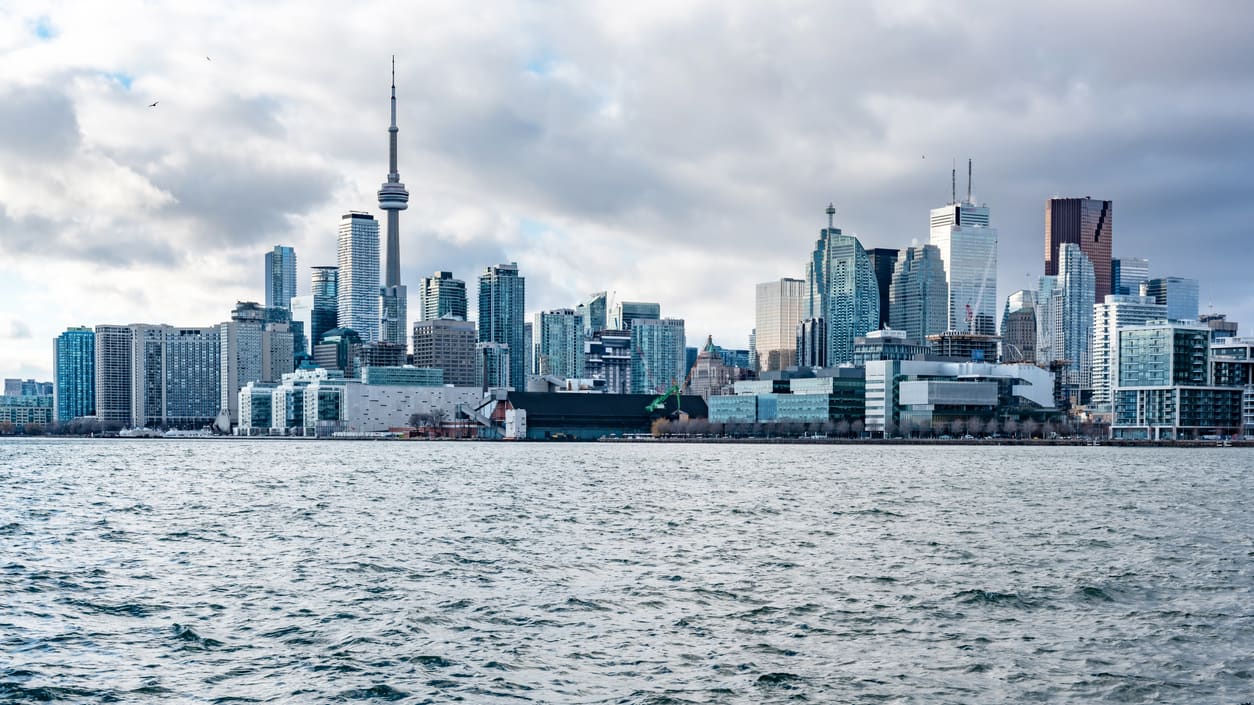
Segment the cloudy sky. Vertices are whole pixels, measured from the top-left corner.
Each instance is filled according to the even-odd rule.
[[[471,283],[485,265],[516,260],[527,278],[528,311],[574,305],[585,293],[606,288],[622,299],[661,301],[664,314],[687,319],[690,343],[711,334],[723,345],[743,347],[752,324],[754,283],[798,275],[833,200],[839,225],[869,246],[899,247],[927,237],[927,210],[949,200],[951,160],[975,159],[974,196],[989,205],[1000,236],[999,299],[1042,274],[1044,200],[1054,194],[1114,199],[1115,256],[1148,256],[1153,274],[1201,278],[1203,302],[1254,328],[1254,55],[1249,42],[1254,3],[1146,3],[864,2],[315,2],[9,2],[0,5],[0,375],[51,378],[51,339],[68,325],[141,322],[204,325],[225,320],[235,300],[262,300],[262,253],[278,242],[297,248],[300,292],[308,292],[308,266],[334,263],[338,215],[350,209],[377,211],[376,190],[386,175],[389,56],[397,54],[402,176],[412,195],[401,224],[405,282],[445,268]]]

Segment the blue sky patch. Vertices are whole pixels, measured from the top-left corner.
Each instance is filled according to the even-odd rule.
[[[128,74],[121,72],[110,72],[103,74],[109,79],[119,84],[125,89],[129,91],[131,89],[134,77]]]
[[[48,41],[56,37],[58,33],[47,16],[41,16],[29,22],[30,29],[35,36],[44,41]]]

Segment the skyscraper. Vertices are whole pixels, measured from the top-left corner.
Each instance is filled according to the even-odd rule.
[[[438,318],[415,322],[413,328],[413,354],[415,367],[443,369],[444,383],[459,386],[478,386],[481,381],[476,376],[476,328],[473,322],[448,318]]]
[[[377,221],[371,214],[353,211],[343,216],[339,227],[338,252],[338,327],[349,328],[357,332],[366,343],[380,340],[379,234]]]
[[[430,277],[424,277],[421,282],[420,297],[420,320],[430,320],[447,317],[456,320],[467,320],[467,295],[465,281],[453,278],[451,271],[437,271]]]
[[[290,300],[297,295],[296,279],[297,263],[293,248],[276,244],[272,251],[265,253],[265,308],[290,309]]]
[[[756,285],[756,341],[759,371],[781,370],[797,364],[797,327],[802,319],[805,280],[790,278],[782,278],[776,281],[761,283]]]
[[[1036,347],[1038,332],[1036,313],[1036,298],[1035,291],[1024,289],[1010,294],[1007,298],[1001,326],[1002,346],[1001,360],[1005,363],[1035,363],[1037,359]]]
[[[132,395],[133,403],[131,425],[137,427],[197,429],[214,422],[220,407],[220,328],[216,326],[192,328],[179,328],[167,325],[132,324]]]
[[[219,413],[228,415],[232,423],[238,421],[238,400],[240,388],[250,382],[264,380],[263,367],[263,343],[268,349],[268,341],[263,341],[263,329],[265,325],[265,311],[256,302],[237,302],[229,321],[222,323],[218,326],[219,356],[219,388],[220,400]]]
[[[686,345],[684,320],[679,319],[636,319],[630,331],[632,356],[631,384],[633,393],[661,393],[674,384],[683,385],[685,381],[685,351]]]
[[[1148,281],[1149,277],[1149,262],[1147,258],[1111,258],[1111,279],[1112,293],[1119,295],[1128,295],[1135,296],[1139,295],[1139,288],[1141,283]]]
[[[95,329],[95,396],[97,417],[104,424],[115,425],[119,428],[131,422],[132,398],[131,372],[132,334],[130,326],[98,325]]]
[[[54,339],[54,405],[57,421],[65,422],[80,417],[95,415],[95,332],[88,327],[71,327]]]
[[[1180,277],[1163,277],[1148,280],[1141,285],[1139,294],[1153,298],[1158,303],[1167,306],[1167,318],[1174,321],[1186,321],[1197,320],[1199,316],[1199,280]]]
[[[393,56],[391,96],[391,123],[389,129],[389,172],[378,193],[379,207],[387,213],[386,274],[382,294],[382,341],[403,346],[407,345],[407,289],[401,282],[399,231],[399,211],[407,209],[409,194],[398,176],[397,138],[398,134],[395,77],[395,60]],[[345,324],[358,330],[370,341],[380,340],[378,336],[367,337],[366,332],[352,324]]]
[[[828,227],[822,230],[807,265],[804,318],[823,318],[827,337],[825,366],[833,366],[852,361],[854,339],[878,328],[879,316],[879,289],[870,258],[856,237],[845,235],[833,225],[835,209],[830,203],[827,209]]]
[[[516,262],[487,267],[479,278],[478,313],[479,339],[481,343],[494,343],[508,346],[509,382],[520,388],[525,388],[527,376],[526,372],[525,307],[525,278],[520,276]],[[502,360],[504,355],[499,351],[488,351],[493,360]]]
[[[338,327],[338,300],[339,296],[338,275],[338,267],[332,266],[312,267],[312,285],[311,290],[312,302],[311,321],[308,333],[311,356],[314,346],[320,343],[322,337],[325,333]]]
[[[1065,243],[1076,243],[1094,267],[1096,287],[1094,303],[1102,303],[1106,295],[1113,293],[1111,278],[1112,273],[1113,217],[1112,201],[1083,198],[1050,198],[1045,204],[1045,275],[1057,275],[1060,270],[1060,246]]]
[[[1055,361],[1062,364],[1061,384],[1065,395],[1071,397],[1074,404],[1083,398],[1083,392],[1092,389],[1092,351],[1094,306],[1090,303],[1096,279],[1093,265],[1077,243],[1062,243],[1059,249],[1057,284],[1051,299]]]
[[[291,299],[291,321],[293,337],[293,352],[298,355],[311,355],[310,333],[312,329],[314,299],[312,295],[296,296]]]
[[[970,189],[965,202],[953,202],[943,207],[932,209],[930,215],[930,242],[939,249],[948,281],[948,330],[987,335],[995,334],[997,307],[996,279],[997,274],[998,238],[997,230],[990,226],[989,207],[977,205],[971,200]]]
[[[555,375],[564,378],[576,378],[581,376],[583,367],[582,361],[583,347],[583,320],[573,309],[559,309],[536,313],[532,332],[538,338],[536,360],[539,374]]]
[[[607,296],[605,290],[589,295],[576,309],[582,320],[583,334],[586,338],[590,338],[596,333],[607,328],[608,323],[607,316]]]
[[[1102,304],[1094,304],[1092,396],[1090,404],[1092,412],[1108,414],[1112,412],[1114,377],[1118,355],[1118,330],[1123,327],[1144,325],[1150,321],[1166,318],[1167,306],[1155,303],[1152,298],[1139,296],[1107,295]]]
[[[898,259],[900,255],[900,250],[888,248],[874,248],[868,251],[876,277],[879,290],[880,306],[879,328],[884,328],[889,326],[890,311],[891,287]]]
[[[898,257],[891,281],[888,327],[905,333],[907,338],[917,341],[925,341],[928,336],[943,333],[948,325],[949,303],[947,277],[939,249],[934,245],[910,246]]]
[[[619,330],[629,330],[635,320],[645,319],[656,320],[660,319],[660,304],[652,302],[619,301],[614,305],[612,326]]]

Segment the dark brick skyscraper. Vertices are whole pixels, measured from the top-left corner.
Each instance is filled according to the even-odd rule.
[[[1112,201],[1086,198],[1052,198],[1047,201],[1045,211],[1045,275],[1058,275],[1059,250],[1062,243],[1075,243],[1090,260],[1095,272],[1095,303],[1102,303],[1105,296],[1112,293],[1111,264],[1113,233]]]

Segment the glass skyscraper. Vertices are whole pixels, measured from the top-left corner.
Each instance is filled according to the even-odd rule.
[[[607,296],[605,290],[590,295],[575,309],[582,319],[583,335],[589,339],[596,333],[607,328],[608,319]]]
[[[668,389],[671,384],[683,385],[685,381],[686,353],[685,322],[679,319],[637,319],[630,330],[632,355],[631,384],[633,393],[660,393]]]
[[[921,342],[926,340],[928,336],[945,332],[948,324],[948,285],[943,262],[938,247],[930,245],[909,247],[898,257],[890,288],[889,327],[905,333],[908,338]]]
[[[996,323],[998,234],[990,225],[989,208],[968,202],[950,204],[930,211],[930,242],[938,248],[948,281],[948,330],[994,336]]]
[[[1139,295],[1140,285],[1149,280],[1149,262],[1147,258],[1111,258],[1111,269],[1112,293],[1119,295],[1128,295],[1135,296]]]
[[[1118,329],[1130,326],[1143,325],[1153,320],[1166,318],[1166,306],[1155,303],[1152,298],[1137,296],[1107,295],[1103,303],[1094,305],[1093,350],[1093,393],[1090,406],[1095,413],[1112,413],[1112,392],[1118,354]]]
[[[1058,275],[1061,263],[1060,247],[1066,243],[1076,244],[1086,256],[1094,268],[1096,282],[1094,304],[1103,303],[1105,295],[1113,293],[1112,286],[1113,207],[1111,201],[1085,198],[1052,198],[1047,201],[1045,209],[1045,275]]]
[[[1178,321],[1197,320],[1199,316],[1199,287],[1198,280],[1179,277],[1162,277],[1148,280],[1141,285],[1140,295],[1153,298],[1155,302],[1166,306],[1168,319]]]
[[[1093,265],[1077,244],[1064,242],[1059,249],[1057,284],[1051,296],[1054,361],[1061,363],[1062,385],[1065,394],[1076,400],[1080,399],[1083,391],[1092,389],[1092,351],[1094,307],[1091,301],[1096,279]]]
[[[95,331],[86,327],[71,327],[54,339],[54,396],[56,420],[63,422],[95,414]]]
[[[372,215],[359,212],[351,212],[343,216],[339,228],[338,249],[338,327],[351,329],[358,333],[364,342],[376,342],[380,340],[380,325],[381,321],[379,235],[378,223]]]
[[[129,326],[109,325],[98,325],[95,329],[95,400],[97,417],[103,423],[120,427],[131,422],[132,400],[131,358],[132,354],[132,331]]]
[[[832,224],[835,207],[830,204],[827,210],[829,221],[828,228],[822,230],[807,265],[804,319],[823,318],[827,337],[825,367],[853,361],[854,339],[878,328],[880,303],[878,285],[870,258],[856,237],[845,235]]]
[[[616,330],[629,330],[635,320],[644,319],[650,319],[655,320],[660,319],[660,304],[652,302],[619,301],[615,305],[613,311],[613,324]]]
[[[891,293],[891,287],[897,264],[901,251],[897,249],[885,248],[874,248],[868,251],[876,277],[879,289],[880,307],[880,316],[879,325],[881,329],[889,326]]]
[[[537,354],[538,373],[553,375],[564,378],[577,378],[582,375],[583,333],[583,319],[572,309],[560,309],[536,313],[533,330],[538,339]]]
[[[756,345],[759,371],[769,371],[780,370],[797,364],[797,326],[801,322],[806,283],[802,279],[782,278],[776,281],[760,283],[756,285]]]
[[[338,300],[339,296],[338,275],[338,267],[332,266],[312,267],[312,283],[311,292],[312,300],[311,323],[309,331],[310,355],[314,346],[320,343],[323,335],[328,331],[338,328]]]
[[[494,343],[508,346],[509,383],[519,389],[525,389],[527,376],[526,372],[525,297],[525,278],[519,275],[517,263],[488,266],[479,278],[478,306],[479,310],[479,342],[484,343]],[[499,350],[490,352],[494,360],[502,360],[502,355]]]
[[[265,308],[276,308],[289,309],[291,299],[297,295],[296,278],[297,266],[295,253],[293,248],[276,244],[272,251],[265,253]]]
[[[420,299],[420,320],[432,320],[446,317],[455,320],[467,321],[467,294],[465,281],[453,278],[451,271],[437,271],[430,277],[422,278],[419,295]]]

